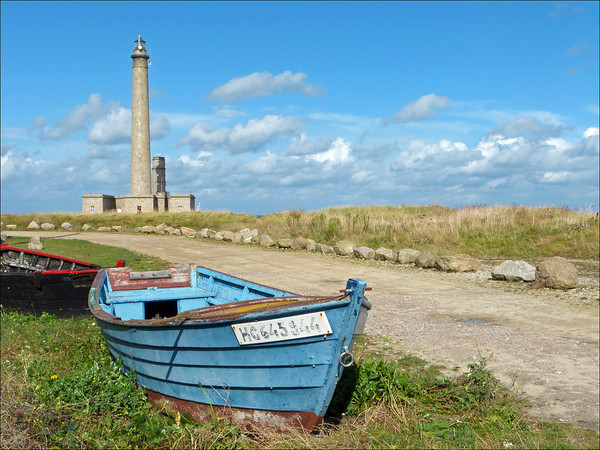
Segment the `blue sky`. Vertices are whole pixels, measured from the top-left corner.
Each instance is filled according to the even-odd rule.
[[[25,2],[1,1],[1,210],[5,213],[80,211],[82,193],[129,194],[132,52],[138,33],[146,40],[151,62],[149,73],[152,155],[166,157],[167,191],[174,193],[193,193],[203,209],[265,214],[295,208],[310,210],[346,205],[400,205],[437,203],[452,207],[485,204],[551,205],[598,211],[599,181],[599,2]]]

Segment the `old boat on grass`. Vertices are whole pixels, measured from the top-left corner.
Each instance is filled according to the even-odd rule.
[[[101,266],[94,264],[70,258],[16,247],[1,243],[0,248],[1,259],[0,264],[0,302],[4,310],[12,310],[39,315],[45,312],[53,314],[59,317],[68,317],[82,315],[89,315],[88,296],[90,288]]]
[[[121,358],[125,368],[134,372],[138,382],[146,388],[150,400],[156,404],[169,404],[172,409],[187,413],[196,420],[203,421],[217,417],[225,417],[242,426],[279,428],[298,427],[310,430],[322,420],[344,369],[352,363],[352,347],[355,337],[362,332],[371,304],[364,297],[366,282],[350,278],[340,296],[302,296],[253,283],[209,269],[192,265],[172,265],[155,272],[134,272],[127,268],[104,269],[99,272],[90,291],[89,305],[114,357]]]

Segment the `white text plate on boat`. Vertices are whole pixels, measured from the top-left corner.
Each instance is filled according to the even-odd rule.
[[[312,313],[287,317],[283,318],[251,322],[232,325],[232,328],[240,345],[255,344],[281,341],[297,339],[308,337],[333,334],[325,312]]]

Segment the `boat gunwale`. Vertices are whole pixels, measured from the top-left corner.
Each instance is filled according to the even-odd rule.
[[[115,325],[152,327],[157,326],[176,326],[198,324],[221,324],[225,322],[236,322],[242,319],[252,320],[261,316],[297,314],[297,308],[316,307],[321,304],[321,309],[331,309],[339,306],[350,301],[352,297],[345,292],[338,296],[306,296],[294,294],[282,297],[269,297],[238,301],[192,309],[182,312],[174,316],[157,319],[134,319],[124,320],[119,317],[105,311],[98,301],[98,294],[101,288],[105,283],[105,277],[110,284],[110,278],[106,269],[101,269],[92,284],[89,295],[89,307],[92,313],[96,318]],[[361,306],[371,310],[371,303],[363,297]],[[257,307],[247,311],[239,311],[242,307]],[[268,286],[258,285],[270,289],[275,289],[281,292],[290,293]],[[241,281],[257,285],[250,281],[234,277]],[[273,303],[279,303],[279,307],[268,307]],[[213,272],[222,273],[208,268],[200,267]],[[238,310],[232,312],[227,310]]]
[[[82,269],[85,270],[102,269],[102,266],[92,263],[58,255],[41,252],[33,250],[16,247],[6,244],[0,244],[0,252],[8,251],[23,252],[27,254],[35,255],[39,256],[48,257],[54,259],[61,260],[78,263],[89,267],[89,269]]]

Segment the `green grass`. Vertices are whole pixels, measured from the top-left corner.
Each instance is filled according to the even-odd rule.
[[[509,206],[477,206],[455,209],[438,205],[422,206],[385,206],[332,207],[317,212],[298,209],[274,213],[260,217],[229,212],[149,213],[130,215],[113,213],[101,214],[65,213],[16,215],[2,214],[1,220],[5,225],[13,224],[23,231],[31,221],[53,223],[59,230],[62,223],[69,222],[79,231],[86,222],[93,227],[121,225],[126,233],[133,233],[136,227],[164,223],[175,228],[188,227],[196,229],[209,228],[219,231],[224,230],[237,231],[243,228],[258,229],[261,234],[269,234],[273,239],[302,236],[329,245],[343,239],[375,249],[383,247],[395,250],[410,248],[439,255],[465,253],[478,258],[536,259],[551,256],[561,256],[566,258],[598,260],[600,252],[600,230],[597,211],[577,211],[566,208]]]
[[[2,448],[373,448],[598,448],[598,436],[595,432],[557,423],[538,423],[530,420],[521,412],[526,401],[500,385],[487,368],[485,358],[471,365],[468,372],[453,378],[443,376],[439,367],[431,366],[426,361],[404,353],[397,343],[387,340],[364,337],[358,341],[354,352],[358,362],[343,374],[330,409],[328,422],[312,434],[297,432],[283,434],[265,430],[248,433],[232,424],[217,418],[207,423],[197,423],[171,411],[158,409],[149,403],[144,392],[131,377],[120,371],[120,361],[112,360],[97,326],[92,318],[60,319],[47,314],[37,317],[15,313],[1,313],[1,400]]]
[[[167,265],[168,261],[117,247],[91,243],[84,241],[72,239],[41,239],[44,246],[43,252],[72,258],[93,263],[98,264],[104,267],[114,267],[119,259],[125,260],[127,266],[139,271],[160,269]],[[17,237],[9,237],[5,240],[7,244],[18,247],[27,249],[29,238]]]

